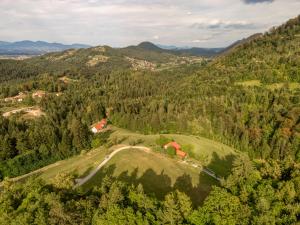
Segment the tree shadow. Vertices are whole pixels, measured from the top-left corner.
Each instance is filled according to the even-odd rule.
[[[79,179],[80,178],[86,177],[89,173],[90,175],[91,171],[95,168],[92,166],[91,166],[87,169],[86,169],[84,173],[80,175]]]
[[[189,196],[191,200],[194,207],[197,207],[202,204],[204,200],[208,195],[211,190],[212,185],[218,185],[217,181],[207,175],[200,172],[199,170],[198,184],[194,185],[192,181],[192,177],[188,174],[184,174],[178,177],[172,186],[172,179],[166,174],[164,170],[158,173],[151,169],[147,169],[142,175],[138,175],[139,169],[135,168],[132,172],[126,171],[123,172],[117,176],[113,176],[116,169],[116,165],[114,164],[100,170],[90,181],[89,181],[83,186],[87,190],[91,188],[96,185],[100,186],[104,177],[108,176],[114,181],[118,180],[128,185],[133,185],[137,187],[140,183],[142,185],[145,193],[146,194],[159,200],[164,200],[165,196],[171,192],[177,190],[184,193]]]
[[[210,170],[215,173],[218,177],[222,177],[226,178],[229,174],[230,175],[234,160],[238,157],[237,156],[233,154],[227,155],[225,157],[221,158],[220,159],[219,155],[214,152],[212,155],[212,158],[210,162],[207,166],[207,169]]]

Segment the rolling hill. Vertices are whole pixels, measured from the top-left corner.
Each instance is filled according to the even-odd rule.
[[[75,44],[67,45],[59,43],[50,43],[42,41],[35,41],[37,42],[25,40],[27,41],[9,42],[0,42],[0,55],[39,55],[51,52],[56,52],[63,51],[69,49],[73,49],[86,48],[90,47],[89,45],[79,44]]]
[[[131,46],[128,48],[132,48],[136,47],[140,49],[148,50],[167,53],[182,56],[192,56],[205,57],[210,58],[216,56],[225,51],[225,48],[204,48],[190,47],[186,47],[178,48],[174,46],[169,47],[165,47],[161,45],[156,45],[150,42],[143,42],[136,46]],[[230,48],[229,46],[228,49]]]

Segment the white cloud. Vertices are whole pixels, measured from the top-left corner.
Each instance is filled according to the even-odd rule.
[[[247,4],[242,0],[191,0],[187,1],[177,0],[61,0],[0,0],[0,13],[1,17],[0,24],[0,40],[12,41],[25,39],[53,41],[69,43],[78,42],[92,44],[106,44],[114,46],[123,46],[133,44],[149,39],[159,40],[162,44],[183,45],[191,44],[206,47],[218,47],[227,45],[237,40],[248,36],[254,33],[264,31],[274,25],[278,25],[295,16],[299,13],[300,4],[299,0],[276,0],[272,3],[254,4]]]

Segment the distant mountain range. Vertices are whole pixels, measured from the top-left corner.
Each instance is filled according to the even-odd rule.
[[[25,40],[27,41],[9,42],[0,41],[0,55],[38,55],[47,53],[52,52],[56,52],[63,51],[69,49],[88,48],[92,46],[81,44],[77,44],[67,45],[59,43],[50,43],[42,41],[29,41]]]
[[[136,46],[145,49],[154,51],[158,51],[176,54],[178,55],[182,55],[197,56],[210,57],[215,56],[221,53],[221,52],[225,50],[225,48],[208,48],[188,47],[181,47],[156,44],[154,44],[150,42],[143,42]]]
[[[6,55],[10,56],[25,55],[32,56],[36,55],[40,55],[53,52],[58,52],[70,49],[90,48],[91,46],[83,44],[75,44],[67,45],[59,43],[50,43],[42,41],[27,41],[10,42],[0,41],[0,55]],[[243,43],[249,39],[245,39],[236,42],[226,48],[207,48],[189,47],[187,46],[183,47],[179,47],[171,45],[154,44],[150,42],[143,42],[136,46],[129,46],[123,49],[145,50],[158,52],[161,53],[165,53],[182,56],[191,56],[212,57],[216,56],[221,55],[227,52],[231,49]],[[254,37],[259,34],[255,34]]]

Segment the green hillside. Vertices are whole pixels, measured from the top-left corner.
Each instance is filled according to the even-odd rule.
[[[205,198],[211,189],[212,185],[219,185],[219,182],[201,171],[201,168],[196,168],[191,165],[185,164],[180,160],[171,158],[165,154],[160,153],[155,150],[159,147],[156,142],[160,135],[144,135],[113,127],[111,127],[113,132],[110,136],[110,144],[116,141],[120,144],[127,145],[134,143],[141,142],[139,145],[152,147],[152,152],[147,153],[136,150],[126,150],[119,153],[103,168],[82,187],[87,191],[97,185],[101,185],[105,176],[111,176],[115,179],[135,185],[142,184],[146,194],[153,195],[162,200],[164,196],[173,190],[179,190],[187,194],[192,200],[194,204],[199,205]],[[166,135],[166,137],[174,139],[183,146],[190,145],[193,157],[198,159],[198,164],[206,167],[213,171],[220,177],[225,177],[229,174],[233,161],[238,155],[232,148],[217,142],[204,138],[192,136],[173,134]],[[33,176],[43,179],[50,184],[60,174],[76,173],[78,177],[83,177],[88,174],[97,167],[112,150],[110,148],[100,147],[65,160],[60,161],[23,176],[12,179],[15,181],[23,181]]]
[[[234,80],[246,80],[259,79],[264,83],[287,82],[289,81],[294,82],[300,82],[299,66],[300,62],[299,50],[300,46],[300,16],[290,20],[286,23],[265,33],[264,35],[258,35],[252,38],[243,44],[237,46],[234,50],[212,63],[212,67],[222,70],[222,76],[227,76]]]
[[[273,224],[296,224],[299,220],[300,183],[299,179],[300,145],[300,67],[299,54],[300,16],[277,28],[241,43],[219,58],[207,61],[200,58],[178,56],[164,52],[150,50],[153,46],[114,49],[107,46],[48,54],[22,61],[0,60],[0,121],[0,178],[3,182],[0,199],[0,224],[52,224],[46,220],[49,214],[53,224],[92,224],[94,220],[99,224],[147,224],[220,224]],[[151,147],[157,153],[149,154],[128,150],[117,155],[87,183],[84,189],[73,189],[76,176],[70,172],[77,170],[81,177],[88,174],[107,155],[106,148],[123,143],[131,145],[139,144]],[[167,157],[161,145],[157,144],[159,138],[169,141],[175,139],[190,156],[185,162],[196,160],[206,167],[197,172],[180,161]],[[66,172],[54,178],[51,184],[37,178],[15,183],[6,179],[26,174],[36,170],[40,177],[51,178],[59,172]],[[106,117],[114,130],[92,134],[91,126]],[[203,173],[205,168],[227,178],[217,187],[212,187],[213,181]],[[22,107],[35,107],[43,116],[29,117],[18,111]],[[32,94],[40,90],[48,94],[33,98]],[[168,149],[171,158],[175,151]],[[182,183],[186,184],[187,189],[182,189]],[[194,207],[203,203],[199,209]],[[20,95],[25,97],[19,102]]]
[[[95,185],[100,186],[106,176],[110,176],[114,179],[127,183],[127,184],[142,185],[145,193],[151,196],[155,196],[158,200],[163,200],[166,195],[172,191],[178,190],[184,193],[191,198],[193,203],[196,205],[200,205],[211,191],[212,185],[219,185],[218,181],[204,173],[199,168],[195,168],[189,165],[183,164],[173,159],[167,158],[157,154],[143,152],[136,150],[127,150],[120,153],[114,157],[111,161],[83,186],[84,190],[88,190]]]

